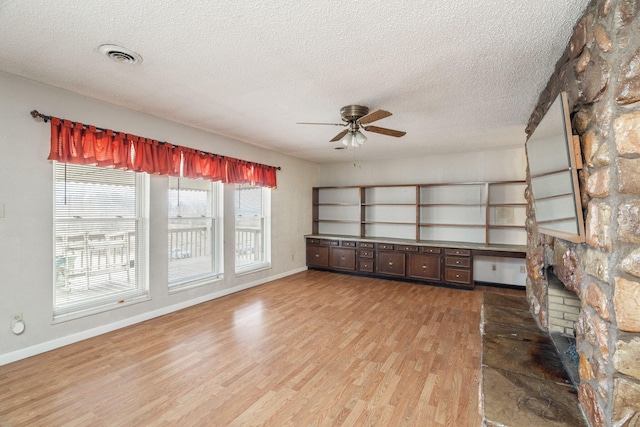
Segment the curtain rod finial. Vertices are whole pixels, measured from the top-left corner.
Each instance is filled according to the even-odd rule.
[[[45,123],[49,121],[51,117],[44,115],[40,113],[36,110],[32,110],[30,114],[34,119],[41,118],[43,119]]]

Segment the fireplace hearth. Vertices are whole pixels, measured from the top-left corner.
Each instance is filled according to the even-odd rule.
[[[529,309],[525,296],[509,296],[485,292],[483,301],[482,318],[482,403],[483,425],[488,427],[560,425],[581,426],[587,425],[578,405],[577,390],[574,379],[567,371],[559,351],[568,356],[567,350],[572,346],[571,337],[558,334],[559,343],[539,328]]]

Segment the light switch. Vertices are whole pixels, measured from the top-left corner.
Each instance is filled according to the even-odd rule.
[[[2,203],[0,203],[0,218],[4,218],[5,216],[5,211],[4,204]]]

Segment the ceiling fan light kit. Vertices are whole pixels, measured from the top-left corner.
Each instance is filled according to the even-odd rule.
[[[389,112],[384,110],[379,110],[369,113],[369,108],[365,106],[355,105],[348,105],[341,108],[340,112],[343,123],[339,124],[335,123],[320,123],[298,122],[298,124],[307,124],[349,126],[344,130],[334,137],[330,142],[340,141],[344,146],[361,147],[367,139],[360,129],[389,136],[399,137],[404,136],[406,132],[374,126],[364,126],[364,125],[393,115]]]
[[[346,146],[358,147],[364,144],[368,138],[358,130],[354,132],[350,131],[341,140],[342,144]]]

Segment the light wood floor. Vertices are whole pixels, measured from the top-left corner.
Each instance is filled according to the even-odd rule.
[[[337,425],[356,426],[478,426],[481,422],[478,405],[481,341],[479,329],[482,293],[487,291],[513,294],[521,291],[480,288],[469,291],[349,276],[315,271],[308,271],[24,360],[0,368],[0,426],[118,425],[295,426]]]

